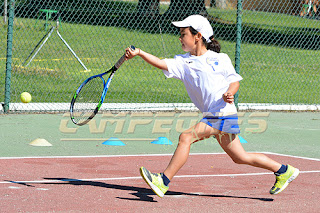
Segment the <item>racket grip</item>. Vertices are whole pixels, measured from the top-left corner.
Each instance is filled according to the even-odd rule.
[[[120,59],[116,62],[115,67],[117,69],[123,64],[126,58],[124,54]],[[130,46],[131,50],[135,50],[135,47],[132,45]]]

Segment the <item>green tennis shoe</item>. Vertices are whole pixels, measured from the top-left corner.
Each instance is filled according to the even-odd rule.
[[[278,194],[284,190],[288,185],[291,182],[299,175],[299,170],[295,168],[292,166],[288,165],[287,170],[286,172],[280,175],[276,175],[276,181],[273,187],[271,188],[270,193],[271,194]]]
[[[165,185],[163,181],[162,176],[160,173],[152,173],[145,168],[143,167],[140,168],[140,173],[143,178],[146,182],[151,188],[155,194],[162,198],[169,188],[169,187]]]

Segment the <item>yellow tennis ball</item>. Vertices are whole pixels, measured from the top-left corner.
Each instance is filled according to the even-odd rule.
[[[22,92],[24,93],[21,93],[20,98],[23,103],[29,103],[32,99],[32,95],[31,97],[30,93],[26,92]]]

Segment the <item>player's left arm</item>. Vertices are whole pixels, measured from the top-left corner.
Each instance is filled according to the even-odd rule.
[[[234,96],[237,92],[239,89],[240,85],[239,81],[235,81],[237,82],[233,82],[229,84],[229,88],[228,88],[227,92],[224,93],[223,96],[224,101],[230,104],[232,104],[234,101]]]

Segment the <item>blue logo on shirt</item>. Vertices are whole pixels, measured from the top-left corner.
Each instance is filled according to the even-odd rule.
[[[212,58],[210,57],[206,59],[208,66],[209,64],[212,68],[214,72],[215,70],[214,66],[218,66],[219,65],[219,61],[218,58]]]

